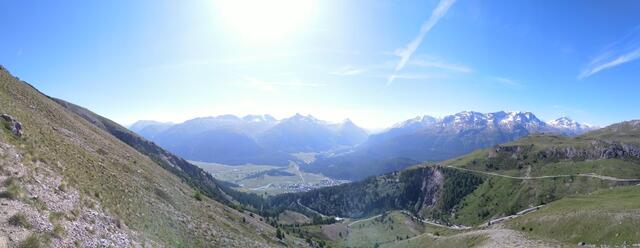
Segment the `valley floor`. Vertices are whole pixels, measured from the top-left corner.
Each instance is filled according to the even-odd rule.
[[[235,184],[233,188],[243,191],[271,195],[285,193],[302,192],[324,187],[327,187],[346,183],[349,181],[333,179],[319,174],[300,171],[300,165],[293,162],[287,167],[268,165],[255,165],[251,164],[243,165],[229,165],[213,163],[190,161],[208,172],[217,179]]]

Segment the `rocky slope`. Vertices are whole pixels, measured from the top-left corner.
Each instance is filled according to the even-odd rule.
[[[43,243],[48,242],[51,247],[67,247],[79,245],[90,247],[142,247],[142,243],[155,244],[150,240],[146,240],[130,229],[119,219],[107,213],[98,202],[90,198],[83,197],[77,189],[68,185],[61,175],[47,167],[51,166],[39,160],[22,162],[24,157],[11,145],[0,142],[0,154],[3,158],[0,162],[0,183],[3,196],[0,200],[0,228],[5,236],[0,236],[0,247],[17,247],[28,242],[37,243]]]
[[[5,122],[0,133],[0,143],[5,144],[5,150],[14,149],[19,156],[16,160],[2,159],[10,164],[11,170],[24,170],[13,182],[20,186],[5,185],[3,196],[18,192],[25,197],[11,198],[12,209],[24,209],[26,222],[35,230],[21,226],[16,229],[0,229],[0,237],[11,237],[16,239],[7,241],[13,244],[23,242],[42,242],[44,246],[63,246],[70,242],[85,247],[96,247],[101,245],[91,242],[111,242],[117,246],[121,236],[124,243],[154,246],[183,247],[256,247],[294,245],[300,241],[290,236],[281,241],[275,239],[275,229],[257,218],[236,210],[200,194],[192,187],[197,185],[187,180],[198,173],[187,172],[189,167],[176,157],[157,152],[141,153],[131,146],[148,144],[142,139],[129,145],[116,137],[122,133],[105,119],[88,118],[73,112],[39,92],[29,85],[13,77],[4,68],[0,68],[0,113],[9,114],[21,123],[22,136],[16,136]],[[43,237],[29,239],[30,232],[42,232]],[[11,218],[7,209],[0,216],[5,219]],[[21,236],[12,235],[12,230],[26,234]],[[183,171],[182,176],[174,171]],[[21,219],[11,223],[22,223]],[[144,150],[153,146],[136,149]],[[48,236],[49,231],[56,235]]]

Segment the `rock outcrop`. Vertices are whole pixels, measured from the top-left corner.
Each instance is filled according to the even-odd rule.
[[[2,114],[0,117],[6,124],[5,123],[5,128],[9,129],[13,134],[19,137],[21,137],[23,133],[22,130],[22,125],[17,119],[10,115],[6,114]]]

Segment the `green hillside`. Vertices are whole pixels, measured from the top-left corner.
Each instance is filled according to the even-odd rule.
[[[283,208],[311,209],[327,215],[364,219],[391,210],[407,210],[416,216],[451,225],[480,226],[488,221],[515,214],[525,209],[541,205],[549,205],[538,212],[513,219],[513,223],[522,218],[522,222],[507,225],[520,236],[526,234],[543,243],[575,243],[579,240],[592,243],[611,244],[620,240],[635,241],[629,237],[637,234],[640,229],[635,226],[635,216],[619,222],[620,217],[638,214],[639,207],[634,205],[635,197],[623,198],[634,194],[640,179],[639,121],[630,121],[617,124],[574,138],[551,135],[535,135],[525,137],[517,141],[474,152],[465,156],[435,164],[425,164],[397,172],[352,183],[295,194],[286,194],[271,198],[271,203]],[[422,237],[426,243],[412,243],[405,241],[393,241],[390,246],[417,246],[430,244],[438,246],[454,245],[471,246],[483,242],[484,236],[492,237],[493,233],[470,231],[473,235],[461,235],[454,239],[439,239],[428,236]],[[616,224],[621,225],[605,232],[603,228],[593,228],[594,224],[608,226]],[[552,216],[561,215],[556,213],[570,213],[562,218],[545,217],[545,212]],[[559,224],[553,220],[565,218],[569,224]],[[547,224],[557,224],[558,228],[542,228]],[[610,189],[612,193],[594,193]],[[603,209],[596,211],[597,204],[602,204]],[[601,235],[590,235],[597,231],[601,231]],[[588,201],[583,206],[577,201]],[[383,242],[382,235],[378,241]]]
[[[172,173],[166,164],[157,162],[161,158],[143,154],[86,119],[68,110],[29,85],[11,76],[4,68],[0,68],[0,112],[9,114],[22,123],[24,135],[17,138],[7,130],[0,132],[0,143],[14,147],[21,155],[21,161],[29,168],[41,167],[61,177],[66,188],[77,189],[82,198],[99,203],[106,214],[119,221],[134,232],[141,243],[150,242],[172,247],[194,247],[223,246],[246,247],[270,245],[279,246],[284,244],[275,239],[275,229],[255,217],[251,217],[199,194],[195,188],[206,190],[200,184],[203,180],[190,181],[197,176],[185,171],[186,175]],[[16,180],[25,184],[34,179],[27,175]],[[45,216],[49,211],[46,207],[39,210]],[[103,123],[114,124],[106,119],[100,119]],[[93,207],[90,203],[81,209]]]
[[[515,230],[527,230],[531,236],[556,240],[571,244],[577,244],[582,241],[589,245],[622,247],[626,245],[640,244],[640,186],[628,186],[594,192],[593,194],[567,197],[552,203],[541,210],[507,222],[507,226]]]

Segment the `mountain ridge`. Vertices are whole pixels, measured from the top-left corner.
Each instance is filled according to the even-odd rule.
[[[154,124],[138,131],[140,135],[179,155],[191,160],[237,165],[249,163],[285,166],[291,161],[296,161],[295,157],[288,154],[295,152],[316,152],[357,145],[365,140],[368,135],[366,131],[358,126],[350,120],[346,120],[340,123],[333,123],[321,120],[309,115],[297,114],[279,121],[270,115],[247,115],[243,117],[232,115],[224,115],[209,117],[200,117],[188,120],[182,123],[175,124],[151,135],[143,131],[152,128]],[[159,126],[152,130],[160,130]]]
[[[371,135],[367,141],[357,147],[353,151],[334,156],[322,156],[309,166],[302,169],[344,179],[355,180],[388,172],[412,165],[412,163],[423,161],[441,161],[465,154],[475,150],[515,140],[531,134],[542,133],[553,133],[569,135],[587,131],[587,129],[573,130],[565,130],[549,126],[530,112],[509,112],[501,111],[489,113],[483,113],[472,111],[465,111],[438,118],[427,116],[421,116],[398,123],[385,131]],[[399,159],[404,159],[405,163],[398,164]]]

